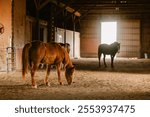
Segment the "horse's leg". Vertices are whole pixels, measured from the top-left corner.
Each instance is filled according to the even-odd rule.
[[[101,67],[101,63],[100,62],[101,58],[101,54],[100,52],[98,56],[99,62],[99,67]]]
[[[105,67],[107,67],[105,60],[106,55],[104,54],[103,53],[104,57],[103,59]]]
[[[48,77],[50,73],[51,65],[48,65],[47,68],[46,72],[47,70],[46,74],[45,81],[44,81],[47,86],[50,86],[50,84],[48,80]]]
[[[60,84],[61,86],[63,84],[61,78],[60,74],[61,72],[61,63],[57,64],[57,69],[58,77],[58,81]]]
[[[31,76],[32,86],[33,88],[37,88],[37,84],[36,84],[34,76],[35,74],[35,72],[38,67],[38,65],[37,64],[33,64],[31,68]]]
[[[114,55],[111,55],[111,67],[113,68],[114,67],[113,63],[114,59]]]

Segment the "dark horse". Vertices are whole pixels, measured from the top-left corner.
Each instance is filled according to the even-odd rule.
[[[105,55],[104,56],[103,60],[104,62],[105,67],[107,67],[105,60],[105,56],[108,55],[112,56],[111,57],[111,66],[113,69],[114,65],[113,64],[114,58],[117,52],[119,52],[120,48],[120,43],[116,42],[113,43],[109,45],[107,44],[100,44],[98,48],[98,55],[99,63],[99,67],[101,67],[100,61],[101,57],[101,54]]]
[[[65,66],[65,73],[66,79],[69,85],[72,83],[73,75],[74,77],[74,72],[75,70],[73,65],[70,59],[68,52],[62,47],[57,43],[44,43],[39,41],[35,41],[30,43],[25,44],[25,45],[22,52],[22,75],[23,79],[25,79],[25,75],[27,72],[29,67],[31,71],[32,86],[36,88],[37,88],[37,86],[34,78],[35,72],[37,69],[40,63],[43,63],[48,64],[46,77],[45,80],[46,85],[50,86],[48,79],[48,75],[49,77],[51,65],[56,65],[57,69],[58,76],[58,80],[61,85],[63,84],[61,78],[60,71],[61,73],[61,64],[62,62]]]

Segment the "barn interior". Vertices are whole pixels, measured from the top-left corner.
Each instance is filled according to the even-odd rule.
[[[0,75],[0,88],[1,95],[0,99],[150,99],[150,81],[149,77],[150,65],[150,10],[150,1],[146,0],[79,0],[5,0],[0,0]],[[45,77],[45,70],[41,70],[37,72],[36,79],[39,84],[38,89],[33,93],[35,89],[31,89],[30,74],[29,72],[26,81],[22,81],[21,77],[22,63],[22,50],[25,44],[35,40],[39,40],[45,42],[56,42],[69,43],[71,47],[70,57],[74,64],[76,69],[74,83],[70,86],[66,85],[65,77],[63,74],[64,82],[64,86],[60,86],[57,82],[57,77],[56,70],[53,69],[50,76],[52,84],[50,88],[45,86],[42,79]],[[115,41],[120,42],[120,52],[116,54],[113,70],[110,66],[110,60],[109,55],[106,59],[108,66],[107,68],[103,67],[99,68],[97,54],[98,46],[103,43],[111,43]],[[101,62],[103,63],[102,58]]]

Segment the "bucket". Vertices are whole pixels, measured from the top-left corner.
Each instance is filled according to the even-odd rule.
[[[144,58],[147,59],[148,57],[147,53],[144,53]]]

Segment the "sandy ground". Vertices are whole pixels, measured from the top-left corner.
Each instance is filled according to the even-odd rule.
[[[0,72],[0,99],[26,99],[30,100],[33,99],[41,99],[45,100],[54,99],[54,100],[61,99],[75,99],[73,100],[82,99],[91,99],[89,100],[101,99],[150,99],[150,59],[128,59],[116,58],[114,64],[115,68],[111,70],[109,59],[106,60],[108,66],[107,68],[101,67],[103,68],[98,68],[98,58],[82,58],[80,59],[76,59],[72,60],[76,67],[74,83],[68,86],[64,75],[64,71],[62,71],[62,77],[64,82],[63,86],[59,85],[57,79],[57,74],[55,69],[52,70],[50,75],[51,83],[50,87],[44,85],[45,70],[40,70],[36,73],[36,77],[38,88],[36,89],[31,88],[31,80],[30,75],[28,72],[26,81],[23,81],[21,75],[21,71],[10,72],[8,73],[4,72]]]

